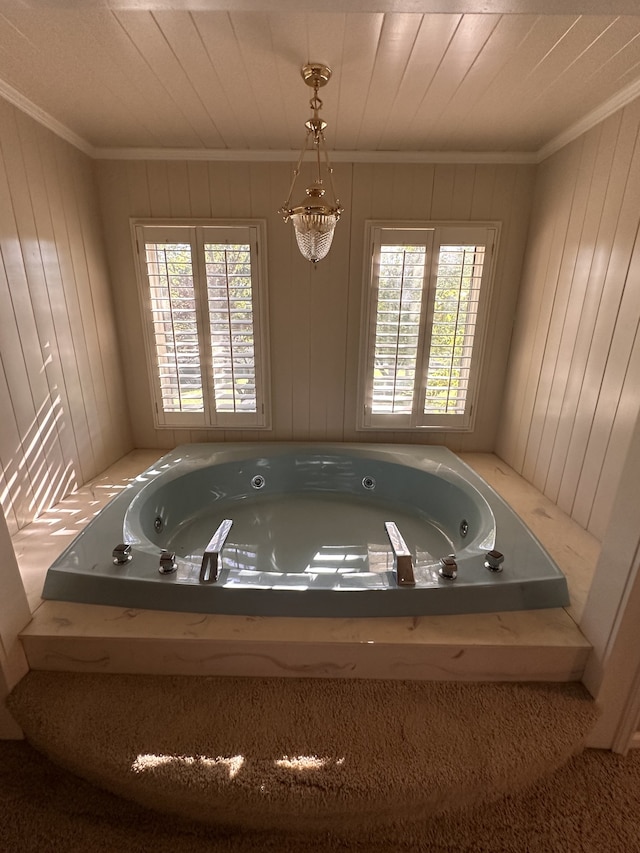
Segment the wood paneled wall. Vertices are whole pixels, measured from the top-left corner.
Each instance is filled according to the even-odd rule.
[[[10,532],[16,531],[78,484],[82,484],[130,450],[132,445],[96,191],[92,160],[0,98],[0,499]]]
[[[300,257],[291,229],[276,213],[289,187],[290,164],[181,161],[92,161],[8,104],[0,100],[0,411],[0,499],[12,533],[76,484],[85,482],[133,447],[171,447],[189,441],[256,440],[380,441],[442,443],[461,451],[496,451],[514,468],[598,537],[602,537],[640,406],[640,287],[640,242],[636,239],[640,222],[640,102],[629,105],[537,167],[521,165],[337,165],[335,179],[346,209],[327,260],[314,268]],[[273,424],[270,432],[158,430],[154,429],[128,219],[134,217],[267,218]],[[480,399],[473,434],[357,431],[356,397],[363,283],[364,227],[366,219],[500,220],[503,224]],[[96,206],[94,171],[98,178],[101,217]]]
[[[139,447],[172,447],[182,442],[236,440],[396,441],[444,443],[456,450],[493,451],[498,422],[510,335],[519,284],[536,167],[525,165],[336,165],[335,183],[346,211],[337,228],[331,252],[323,262],[314,267],[300,257],[290,224],[285,224],[276,212],[285,200],[291,176],[290,163],[102,161],[97,164],[104,225],[126,369],[127,387],[135,444]],[[453,220],[500,220],[503,224],[493,299],[495,310],[487,339],[482,395],[478,406],[473,434],[356,431],[356,398],[363,278],[365,219]],[[129,217],[161,217],[266,218],[271,356],[272,429],[267,432],[155,430],[153,422],[136,286]]]
[[[528,247],[511,353],[497,451],[502,458],[599,539],[604,534],[640,406],[640,245],[637,234],[640,223],[640,100],[618,112],[539,165]]]

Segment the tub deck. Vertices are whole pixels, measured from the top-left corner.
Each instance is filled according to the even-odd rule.
[[[567,577],[572,602],[569,608],[446,616],[343,618],[252,617],[151,611],[40,600],[40,593],[47,567],[104,504],[131,478],[149,466],[162,454],[157,451],[135,451],[14,536],[14,545],[34,618],[20,635],[32,669],[211,675],[395,678],[400,679],[505,681],[512,680],[571,681],[581,678],[590,646],[577,627],[599,551],[599,543],[492,454],[461,454],[462,458],[506,499],[545,546]]]

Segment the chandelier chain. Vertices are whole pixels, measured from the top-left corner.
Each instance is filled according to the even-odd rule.
[[[313,87],[313,94],[309,102],[312,115],[305,123],[307,132],[294,170],[287,200],[280,211],[285,221],[292,220],[297,242],[303,256],[314,263],[325,257],[331,245],[334,229],[343,210],[336,195],[333,179],[333,169],[330,162],[324,132],[327,123],[318,116],[323,104],[318,94],[319,87],[327,83],[332,73],[328,66],[317,64],[307,64],[301,70],[306,84]],[[310,186],[306,190],[307,199],[297,206],[291,207],[291,200],[296,182],[301,172],[303,160],[311,145],[315,150],[315,165],[316,175]],[[328,175],[328,182],[332,197],[332,202],[322,200],[325,193],[322,178],[323,161]]]

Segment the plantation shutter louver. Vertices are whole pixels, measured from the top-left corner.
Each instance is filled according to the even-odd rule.
[[[145,243],[145,250],[147,273],[158,376],[163,411],[172,413],[185,411],[202,412],[204,408],[196,313],[196,300],[194,287],[191,246],[187,243]]]
[[[449,414],[464,415],[467,398],[485,251],[485,246],[441,245],[439,251],[434,304],[424,403],[424,414]]]
[[[151,376],[155,394],[156,426],[252,428],[265,426],[265,377],[267,373],[265,337],[265,295],[259,273],[257,227],[228,225],[139,225],[135,227],[136,243],[141,260],[141,292]]]
[[[216,412],[257,412],[256,390],[256,374],[252,301],[251,258],[250,244],[236,244],[204,243],[214,384]]]
[[[489,261],[495,241],[496,229],[479,226],[425,226],[421,227],[371,227],[372,261],[364,374],[362,385],[364,393],[362,426],[398,429],[424,427],[452,430],[470,428],[475,386],[482,346],[484,310],[490,287]]]
[[[380,251],[376,324],[372,405],[372,411],[376,413],[408,413],[412,411],[421,322],[422,293],[424,284],[426,251],[425,246],[385,245],[380,246]]]

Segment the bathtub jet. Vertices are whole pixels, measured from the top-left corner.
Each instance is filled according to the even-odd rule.
[[[560,607],[569,603],[566,579],[530,531],[496,493],[462,461],[446,448],[423,446],[332,444],[191,444],[176,448],[139,476],[104,508],[47,571],[43,598],[146,609],[242,615],[344,617],[440,615]]]

